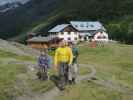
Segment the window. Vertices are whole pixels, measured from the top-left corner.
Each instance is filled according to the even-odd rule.
[[[70,33],[72,32],[68,32],[68,35],[72,34]]]
[[[62,32],[59,34],[64,35],[64,33]]]
[[[73,33],[76,35],[77,35],[77,32]]]
[[[75,25],[75,27],[78,27],[78,25]]]
[[[99,39],[102,39],[102,37],[100,36],[96,37]]]
[[[69,42],[71,39],[69,36],[68,38]]]
[[[94,27],[94,25],[89,25],[92,27]]]
[[[77,40],[77,37],[75,37],[74,40]]]
[[[84,27],[83,23],[82,25],[81,23],[80,27]]]
[[[101,37],[104,39],[106,39],[106,36]]]

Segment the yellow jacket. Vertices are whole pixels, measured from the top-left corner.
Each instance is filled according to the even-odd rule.
[[[70,65],[72,63],[73,57],[72,51],[71,48],[67,47],[60,47],[56,50],[55,54],[54,63],[56,65],[60,63],[61,62],[68,62]]]

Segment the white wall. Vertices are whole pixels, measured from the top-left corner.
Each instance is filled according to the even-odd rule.
[[[109,41],[108,34],[106,32],[102,32],[102,34],[99,32],[94,35],[94,39],[95,41],[99,41],[108,42]],[[104,38],[97,38],[99,37],[106,37]]]
[[[81,32],[79,33],[81,37],[80,40],[80,41],[89,41],[89,36],[88,38],[89,33],[87,32]],[[86,37],[86,40],[85,39]]]
[[[70,42],[75,42],[79,41],[79,34],[76,32],[69,32],[71,33],[66,32],[60,33],[62,32],[58,33],[58,37],[61,38],[62,38],[67,41]],[[68,39],[69,37],[70,39],[71,40]],[[78,38],[77,39],[77,40],[74,39]]]

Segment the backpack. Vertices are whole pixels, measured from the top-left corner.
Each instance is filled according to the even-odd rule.
[[[73,55],[76,57],[78,57],[79,54],[78,49],[79,48],[72,48]]]
[[[48,68],[51,68],[52,66],[52,57],[50,56],[48,56]]]

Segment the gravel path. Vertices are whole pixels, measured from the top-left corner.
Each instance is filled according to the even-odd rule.
[[[96,77],[96,71],[95,67],[87,64],[79,64],[81,65],[85,67],[86,67],[90,68],[92,73],[91,78],[85,79],[88,80],[90,82],[94,82],[94,83],[102,86],[115,91],[125,94],[129,95],[133,95],[133,89],[132,89],[127,86],[125,86],[115,81],[110,80],[108,79],[109,80],[104,80]],[[90,77],[89,75],[88,77]]]
[[[55,88],[43,94],[39,94],[35,93],[37,94],[33,93],[30,97],[28,94],[28,96],[24,96],[16,98],[16,100],[55,100],[55,96],[56,97],[60,94],[60,90],[59,92],[58,88],[55,87]]]
[[[43,94],[39,94],[35,93],[37,94],[33,93],[34,94],[30,93],[30,95],[27,95],[16,98],[15,100],[55,100],[56,97],[62,94],[62,92],[56,87],[51,90]],[[90,68],[91,68],[91,73],[89,75],[79,76],[78,75],[77,82],[78,83],[79,83],[84,80],[90,79],[94,77],[96,73],[96,70],[94,68],[89,67],[88,67],[90,71]],[[16,62],[18,64],[24,64],[28,66],[28,70],[29,68],[32,72],[36,67],[37,66],[28,62]],[[15,62],[11,62],[14,63],[15,63]],[[82,66],[81,64],[80,66]]]
[[[94,83],[99,85],[103,87],[105,87],[112,90],[122,93],[129,95],[133,95],[133,90],[131,90],[131,89],[116,82],[109,80],[103,80],[96,77],[96,71],[95,67],[87,64],[79,64],[79,66],[82,66],[88,68],[90,70],[91,68],[91,73],[90,73],[87,75],[82,76],[78,76],[77,80],[77,84],[78,84],[84,80],[87,80],[89,82],[94,82]],[[38,93],[34,94],[34,92],[32,95],[19,97],[16,99],[14,100],[55,100],[56,97],[61,95],[62,92],[56,87],[51,90],[43,94],[36,94]],[[33,70],[34,69],[36,65],[31,64],[27,62],[23,63],[27,65],[28,65],[29,69]]]

